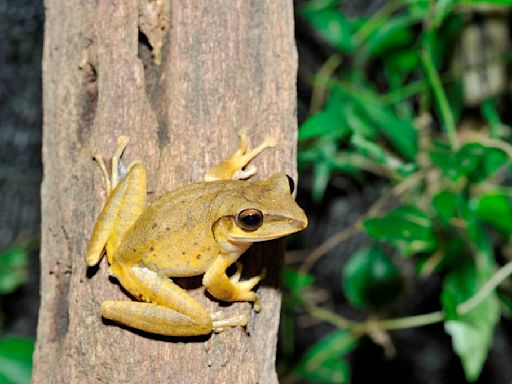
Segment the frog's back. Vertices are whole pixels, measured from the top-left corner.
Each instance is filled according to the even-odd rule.
[[[125,236],[114,258],[118,262],[143,265],[161,274],[169,276],[191,276],[203,274],[219,253],[219,250],[212,233],[213,215],[219,203],[226,199],[239,188],[241,181],[219,181],[217,182],[202,182],[186,185],[164,195],[149,205]]]

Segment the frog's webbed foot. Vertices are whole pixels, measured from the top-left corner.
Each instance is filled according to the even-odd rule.
[[[245,128],[240,130],[239,134],[240,140],[240,144],[239,148],[232,156],[221,163],[215,166],[208,171],[205,177],[205,181],[240,179],[246,179],[252,176],[257,172],[257,168],[249,163],[262,152],[266,149],[274,147],[276,144],[276,139],[269,135],[266,136],[261,144],[253,149],[249,149],[248,142],[247,131]]]
[[[111,173],[109,174],[106,164],[101,154],[97,151],[94,151],[93,158],[98,164],[103,175],[106,187],[107,197],[111,194],[112,190],[116,187],[123,176],[129,172],[133,165],[141,163],[138,161],[133,161],[127,168],[122,164],[120,160],[125,149],[129,142],[129,137],[121,135],[117,139],[117,146],[111,158]]]
[[[259,282],[265,278],[267,269],[263,269],[261,274],[244,281],[240,281],[243,267],[241,263],[236,262],[237,271],[230,278],[224,273],[227,266],[221,259],[211,267],[206,273],[203,279],[203,284],[212,295],[218,299],[231,302],[236,301],[245,301],[254,302],[253,307],[256,312],[261,311],[261,304],[258,295],[252,290]]]
[[[249,294],[254,294],[253,307],[255,312],[259,312],[261,309],[261,303],[259,297],[256,293],[252,292],[252,289],[261,281],[266,277],[266,268],[264,268],[260,274],[247,280],[241,281],[243,282],[238,281],[235,286],[242,292],[246,292]],[[240,273],[242,269],[240,266]],[[236,266],[238,267],[239,262]]]

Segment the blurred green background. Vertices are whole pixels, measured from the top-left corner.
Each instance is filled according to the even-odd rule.
[[[290,244],[285,275],[286,293],[282,317],[279,367],[282,382],[355,383],[399,382],[416,383],[512,383],[511,357],[512,249],[509,244],[512,227],[510,160],[512,155],[510,121],[510,1],[471,1],[439,0],[365,1],[313,0],[296,2],[297,35],[300,61],[299,78],[299,163],[302,187],[299,196],[311,219],[312,227]]]
[[[511,156],[510,27],[512,1],[428,0],[296,0],[296,35],[299,54],[298,92],[300,181],[298,199],[310,218],[309,230],[289,239],[284,278],[284,294],[277,366],[281,383],[512,383],[512,282],[512,246]],[[0,2],[0,279],[0,383],[30,383],[31,357],[37,319],[38,295],[38,255],[41,118],[40,66],[44,15],[42,1],[12,0]]]

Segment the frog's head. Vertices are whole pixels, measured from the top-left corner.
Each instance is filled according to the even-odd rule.
[[[307,225],[307,218],[304,212],[295,201],[292,195],[294,187],[293,179],[284,174],[278,173],[265,180],[254,182],[241,182],[240,187],[220,204],[214,229],[214,233],[217,240],[227,240],[232,243],[249,243],[276,239],[304,229]]]

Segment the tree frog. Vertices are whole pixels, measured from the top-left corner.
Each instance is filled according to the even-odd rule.
[[[228,302],[241,301],[253,302],[255,311],[261,309],[258,297],[253,289],[264,277],[264,273],[240,282],[242,267],[237,262],[237,271],[229,278],[225,271],[255,242],[275,239],[304,229],[307,225],[307,216],[293,199],[293,181],[286,174],[278,173],[262,181],[246,180],[256,173],[256,168],[248,163],[266,149],[275,146],[275,140],[268,136],[257,148],[249,149],[246,131],[240,131],[240,148],[229,158],[209,171],[203,181],[189,184],[163,195],[151,204],[146,204],[146,170],[140,161],[133,162],[124,175],[120,175],[120,158],[128,142],[127,136],[121,136],[111,161],[112,171],[110,176],[101,155],[95,156],[105,179],[108,198],[95,224],[85,258],[87,266],[97,265],[105,251],[109,266],[109,273],[138,301],[106,301],[101,304],[101,313],[103,317],[132,328],[152,333],[171,336],[187,336],[204,335],[247,324],[248,316],[237,316],[225,319],[220,312],[211,314],[189,295],[185,290],[174,283],[171,278],[203,275],[202,283],[211,295],[217,299]]]

